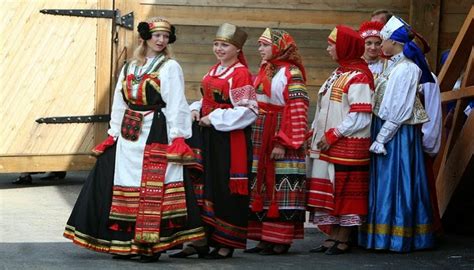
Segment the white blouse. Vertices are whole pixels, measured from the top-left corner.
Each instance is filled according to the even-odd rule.
[[[424,97],[424,101],[425,109],[430,119],[430,121],[422,125],[423,141],[423,145],[424,151],[428,154],[433,156],[437,154],[440,148],[441,143],[442,121],[442,114],[440,98],[440,89],[438,81],[435,75],[433,73],[432,75],[435,80],[435,83],[431,83],[429,82],[422,85],[421,91]]]
[[[173,139],[179,137],[190,138],[192,134],[191,125],[191,120],[190,111],[184,93],[184,79],[182,70],[180,66],[175,60],[170,59],[161,67],[158,77],[160,81],[160,92],[163,100],[167,106],[161,110],[165,115],[167,123],[169,143],[171,143]],[[123,99],[122,90],[122,83],[124,79],[124,71],[122,67],[115,90],[111,114],[110,127],[107,133],[116,138],[119,136],[122,119],[127,105]],[[147,58],[146,63],[138,70],[146,70],[151,63],[151,58]],[[135,66],[135,64],[133,61],[128,68],[132,70]]]

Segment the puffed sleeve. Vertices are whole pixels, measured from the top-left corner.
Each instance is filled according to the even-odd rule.
[[[385,154],[387,153],[384,145],[391,140],[398,130],[402,123],[411,117],[414,107],[419,80],[421,76],[421,71],[414,63],[406,62],[397,65],[392,72],[388,80],[383,99],[380,106],[379,117],[385,121],[370,148],[369,151],[379,154]]]
[[[234,130],[243,129],[252,124],[257,118],[258,109],[255,90],[252,85],[251,76],[247,69],[241,68],[236,73],[229,81],[229,93],[233,108],[225,109],[216,109],[209,114],[209,120],[216,130],[227,132]]]
[[[401,63],[396,66],[390,75],[387,84],[383,99],[380,106],[379,117],[384,120],[388,120],[399,125],[411,117],[414,107],[415,100],[418,87],[418,83],[421,75],[421,70],[413,63],[405,62],[407,63]]]
[[[372,100],[373,91],[370,87],[370,80],[364,73],[360,73],[353,76],[346,85],[344,91],[347,95],[350,108],[348,113],[340,124],[336,128],[328,130],[326,134],[327,143],[332,144],[340,138],[349,136],[365,128],[371,124]]]
[[[274,141],[287,148],[295,149],[299,149],[307,139],[307,118],[309,99],[301,71],[296,66],[291,66],[285,70],[288,80],[288,84],[285,90],[285,105],[283,111],[280,128],[274,138]]]
[[[115,138],[115,139],[119,137],[122,120],[125,111],[128,105],[124,101],[122,92],[123,82],[125,78],[125,70],[128,65],[125,65],[122,69],[119,76],[114,92],[114,94],[111,112],[111,118],[109,122],[110,127],[107,132],[111,136]]]
[[[168,60],[163,67],[159,74],[161,94],[163,99],[167,106],[162,110],[166,117],[168,132],[168,139],[171,141],[178,137],[182,137],[186,139],[191,137],[191,121],[190,110],[185,96],[183,72],[179,64],[174,60]]]

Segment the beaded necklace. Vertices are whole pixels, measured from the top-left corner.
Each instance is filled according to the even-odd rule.
[[[165,57],[164,54],[159,54],[153,58],[151,62],[144,71],[140,73],[140,71],[142,71],[144,66],[139,67],[138,65],[135,65],[133,73],[134,78],[132,82],[134,84],[139,84],[143,77],[145,75],[150,73],[156,65],[157,62],[161,62],[164,58]]]

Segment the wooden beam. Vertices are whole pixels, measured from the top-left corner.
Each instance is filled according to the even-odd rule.
[[[440,88],[441,92],[450,91],[453,87],[456,81],[459,77],[462,71],[465,67],[474,44],[474,35],[471,33],[474,33],[474,5],[468,14],[464,23],[460,30],[458,35],[451,49],[451,52],[448,57],[440,72],[438,77],[440,84]],[[457,64],[450,64],[455,63]]]
[[[474,86],[469,86],[471,87],[467,87],[458,89],[452,91],[442,92],[441,95],[441,102],[443,103],[456,100],[459,99],[474,97]]]
[[[437,57],[439,37],[440,21],[440,4],[441,0],[410,0],[410,11],[409,13],[410,23],[414,30],[422,35],[426,40],[430,46],[431,50],[426,56],[431,67],[433,71],[437,71]]]
[[[21,172],[32,172],[55,171],[85,170],[90,170],[96,162],[96,158],[86,154],[77,154],[72,155],[53,155],[49,156],[39,155],[20,155],[0,156],[0,170],[2,173]]]
[[[452,149],[444,167],[440,174],[436,183],[436,187],[439,207],[440,215],[443,215],[455,190],[465,171],[474,153],[474,114],[471,113],[466,122],[459,136],[459,140],[457,140]]]
[[[95,102],[95,114],[107,114],[110,112],[111,102],[111,96],[113,87],[111,79],[112,65],[112,20],[104,20],[98,19],[97,26],[97,42],[96,67]],[[109,123],[96,123],[94,126],[94,144],[96,145],[105,139],[107,135],[106,131]],[[100,0],[98,4],[99,5],[98,9],[113,9],[113,4],[112,0]]]

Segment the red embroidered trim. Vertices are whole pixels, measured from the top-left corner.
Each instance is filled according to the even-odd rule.
[[[372,105],[370,104],[355,103],[350,105],[350,108],[349,112],[364,112],[371,113],[372,111]]]
[[[326,151],[320,153],[320,159],[328,162],[345,165],[363,165],[368,164],[370,159],[370,155],[369,148],[371,143],[370,138],[364,138],[342,137],[336,142]]]

